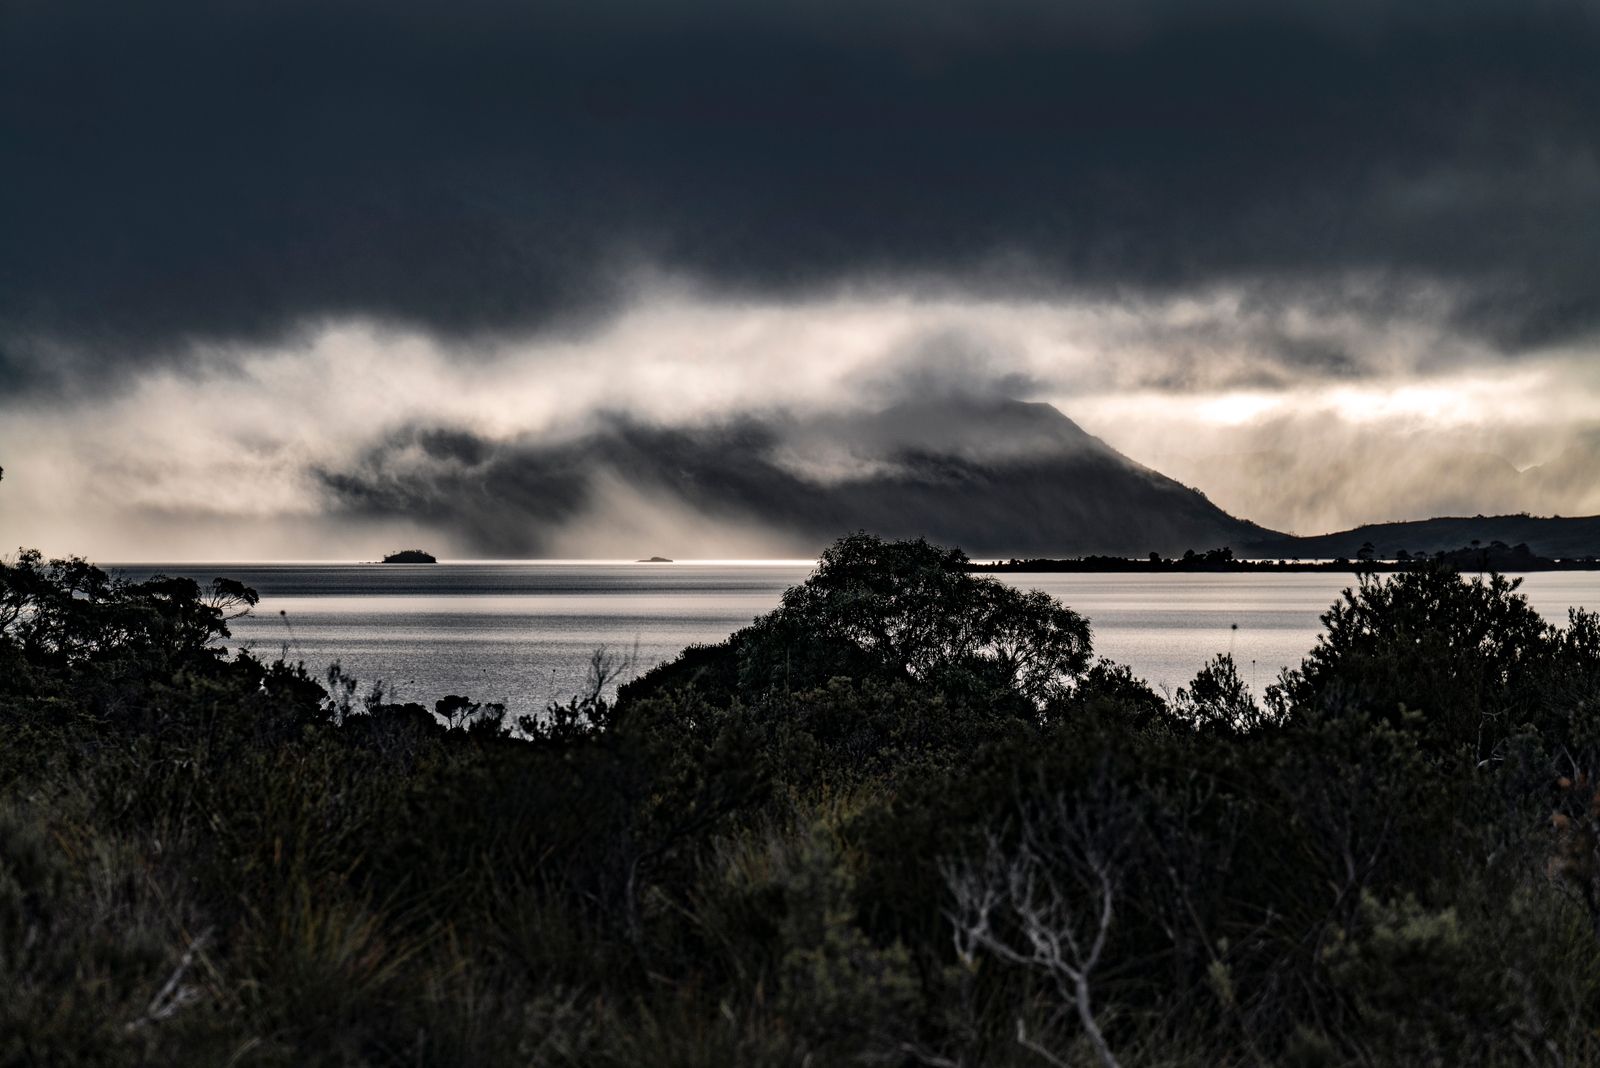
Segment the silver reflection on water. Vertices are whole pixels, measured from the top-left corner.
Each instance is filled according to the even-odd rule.
[[[806,579],[810,563],[784,562],[642,564],[577,562],[470,563],[406,566],[359,564],[122,564],[130,578],[160,572],[189,575],[203,582],[222,574],[255,587],[263,598],[253,614],[232,623],[233,642],[266,659],[302,660],[318,678],[334,659],[365,688],[380,680],[390,699],[430,703],[451,692],[506,704],[513,714],[533,713],[584,689],[592,653],[600,647],[631,663],[631,676],[673,657],[688,644],[717,642],[776,605],[785,589]],[[1311,648],[1320,630],[1319,617],[1355,578],[1338,573],[1238,574],[1028,574],[1003,576],[1019,586],[1042,589],[1091,619],[1096,654],[1125,664],[1160,690],[1184,686],[1206,659],[1231,652],[1242,676],[1258,694]],[[1564,624],[1569,606],[1600,608],[1600,572],[1548,572],[1525,575],[1522,590],[1547,620]]]

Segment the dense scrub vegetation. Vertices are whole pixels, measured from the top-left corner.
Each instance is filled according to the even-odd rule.
[[[1468,581],[1437,565],[1359,582],[1329,612],[1317,648],[1258,701],[1222,657],[1169,700],[1092,653],[1088,621],[1047,598],[969,574],[959,552],[859,535],[839,541],[778,609],[719,646],[693,648],[604,700],[603,677],[590,693],[521,724],[461,697],[428,709],[222,649],[228,617],[256,599],[236,583],[119,582],[87,564],[23,554],[0,570],[0,1064],[813,1065],[1408,1065],[1594,1063],[1600,1022],[1600,621],[1576,612],[1564,628],[1547,626],[1504,578]]]

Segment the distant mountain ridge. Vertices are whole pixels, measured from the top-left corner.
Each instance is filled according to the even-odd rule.
[[[1046,551],[1077,553],[1175,553],[1191,547],[1233,543],[1270,537],[1274,533],[1224,512],[1199,492],[1131,460],[1048,404],[998,400],[944,400],[896,406],[876,414],[863,427],[881,448],[885,466],[877,473],[817,487],[801,496],[806,504],[789,516],[825,537],[838,530],[861,528],[892,536],[923,536],[961,546],[975,556]],[[906,434],[887,429],[900,425],[912,429]]]
[[[776,556],[815,553],[844,531],[865,530],[887,537],[923,537],[964,548],[974,558],[1180,555],[1225,546],[1247,559],[1352,557],[1369,541],[1380,555],[1449,552],[1478,542],[1526,543],[1538,556],[1567,559],[1600,555],[1600,518],[1546,519],[1524,515],[1457,517],[1377,524],[1310,537],[1293,537],[1227,513],[1203,493],[1128,458],[1050,405],[1005,399],[942,396],[905,401],[878,410],[808,415],[748,415],[718,423],[662,426],[615,415],[569,438],[498,441],[455,428],[413,427],[379,443],[349,469],[316,473],[341,509],[371,517],[400,517],[440,530],[476,554],[528,557],[560,549],[596,554],[597,537],[624,527],[629,548],[643,541],[679,558],[700,555],[700,535],[639,520],[668,501],[675,516],[692,515],[707,529],[735,528],[757,531],[756,549]],[[1575,458],[1563,464],[1558,477],[1571,479]]]
[[[1129,459],[1049,405],[1002,399],[939,397],[902,402],[877,411],[809,416],[750,417],[706,426],[653,426],[618,417],[568,441],[493,441],[456,429],[418,428],[375,447],[351,470],[317,472],[341,506],[364,515],[404,517],[444,527],[482,553],[526,556],[539,553],[572,524],[590,522],[605,488],[621,485],[645,499],[674,501],[693,514],[772,530],[774,547],[817,551],[843,532],[860,529],[890,537],[922,537],[962,547],[973,556],[1182,553],[1185,549],[1259,542],[1282,535],[1224,512],[1199,492]],[[693,556],[694,545],[683,545],[667,555]],[[671,544],[665,532],[652,544]]]
[[[1379,558],[1393,558],[1401,549],[1413,555],[1455,551],[1476,542],[1487,545],[1496,540],[1510,546],[1526,544],[1534,555],[1555,559],[1581,559],[1600,556],[1600,516],[1574,517],[1544,517],[1521,515],[1442,517],[1424,520],[1363,525],[1349,530],[1308,537],[1286,536],[1249,543],[1238,552],[1243,557],[1259,559],[1285,558],[1320,559],[1355,556],[1369,542]]]

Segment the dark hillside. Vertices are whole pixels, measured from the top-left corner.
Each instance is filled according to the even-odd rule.
[[[1355,556],[1369,542],[1379,558],[1393,558],[1401,549],[1415,556],[1451,552],[1478,543],[1486,546],[1497,540],[1509,546],[1525,544],[1534,555],[1554,559],[1581,559],[1600,556],[1600,516],[1576,517],[1540,517],[1523,515],[1444,517],[1418,521],[1375,524],[1318,536],[1265,539],[1245,544],[1238,554],[1250,558],[1290,558],[1319,559]]]
[[[863,529],[887,537],[924,537],[961,546],[975,556],[1180,553],[1194,546],[1239,545],[1275,536],[1273,532],[1223,512],[1201,493],[1128,459],[1048,405],[1007,400],[943,398],[904,403],[874,412],[802,418],[751,417],[718,426],[658,426],[616,417],[572,442],[491,443],[457,432],[423,431],[371,453],[350,470],[321,472],[323,482],[344,508],[362,514],[424,521],[451,530],[489,555],[534,556],[569,523],[593,521],[606,487],[624,486],[648,501],[672,501],[694,514],[770,531],[773,545],[789,553],[820,551],[839,530]],[[694,556],[694,546],[685,544],[665,555]]]

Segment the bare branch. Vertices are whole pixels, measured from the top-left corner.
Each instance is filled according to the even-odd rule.
[[[1105,952],[1114,920],[1119,881],[1118,854],[1135,822],[1131,798],[1114,789],[1102,788],[1071,797],[1057,792],[1045,806],[1022,804],[1016,844],[1007,846],[998,831],[988,831],[981,860],[942,864],[941,871],[956,906],[947,912],[958,957],[970,968],[976,967],[980,951],[1005,963],[1026,968],[1048,980],[1075,1013],[1103,1068],[1120,1068],[1093,1011],[1091,979]],[[1055,1066],[1066,1063],[1031,1036],[1019,1016],[1016,1041]]]
[[[150,1001],[143,1015],[125,1025],[125,1031],[133,1032],[149,1024],[167,1019],[201,996],[198,988],[183,984],[183,980],[211,934],[209,929],[190,942],[174,970]]]

